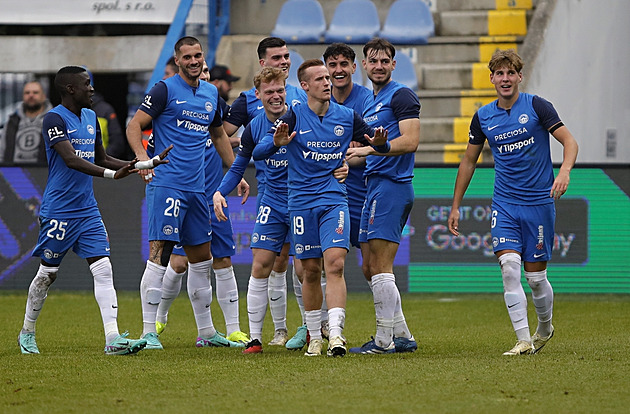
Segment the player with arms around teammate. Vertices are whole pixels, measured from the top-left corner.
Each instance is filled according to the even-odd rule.
[[[414,195],[412,183],[415,152],[419,143],[420,123],[419,117],[420,105],[417,95],[409,88],[391,79],[391,75],[396,66],[394,46],[385,39],[374,38],[363,47],[363,66],[372,83],[374,94],[368,99],[363,115],[364,120],[373,127],[381,126],[389,131],[390,152],[383,157],[368,147],[352,148],[348,151],[348,158],[367,155],[365,175],[367,186],[367,194],[361,220],[359,239],[362,250],[364,271],[373,293],[377,325],[376,336],[362,346],[350,349],[351,353],[376,354],[399,352],[414,352],[418,347],[407,325],[402,309],[400,293],[396,285],[393,265],[404,227],[413,205]]]
[[[516,346],[502,354],[510,356],[537,353],[555,334],[552,322],[553,290],[547,278],[547,261],[551,258],[554,236],[555,212],[554,200],[565,194],[569,184],[571,171],[577,158],[578,146],[573,136],[560,119],[552,104],[539,96],[519,92],[519,84],[522,80],[523,61],[513,49],[496,51],[489,62],[490,78],[497,92],[497,100],[480,108],[471,121],[468,146],[460,164],[455,184],[452,208],[448,222],[450,232],[458,236],[459,207],[474,173],[477,160],[487,139],[495,159],[495,180],[492,207],[491,231],[494,251],[500,264],[504,289],[504,300],[517,337]],[[538,325],[534,336],[530,335],[527,314],[527,299],[521,283],[521,265],[524,261],[525,277],[530,288],[538,319]],[[563,162],[555,180],[550,152],[549,133],[563,145]]]
[[[349,216],[345,184],[339,182],[334,176],[333,171],[342,165],[345,152],[353,139],[374,146],[378,151],[387,152],[390,147],[387,141],[387,132],[381,128],[375,129],[369,127],[354,110],[330,102],[331,93],[330,74],[321,60],[313,59],[304,62],[298,70],[298,78],[307,95],[307,104],[296,105],[276,122],[274,127],[257,146],[253,154],[255,159],[265,158],[274,153],[282,146],[286,146],[289,167],[288,204],[296,257],[303,262],[303,295],[306,323],[311,339],[306,356],[320,355],[322,350],[321,319],[322,292],[320,282],[323,260],[327,278],[326,296],[330,328],[328,356],[342,356],[346,354],[345,342],[342,332],[345,321],[346,287],[343,273],[345,257],[349,248]]]
[[[71,248],[79,256],[86,259],[94,279],[94,293],[101,312],[106,340],[105,353],[109,355],[132,354],[144,348],[146,340],[129,340],[126,333],[119,334],[117,322],[117,296],[114,288],[108,236],[93,193],[93,176],[117,179],[123,178],[135,171],[133,162],[122,161],[107,155],[102,144],[101,132],[95,113],[90,109],[94,92],[88,73],[83,67],[69,66],[60,69],[56,75],[54,83],[63,101],[44,116],[42,132],[45,140],[49,171],[49,175],[40,212],[40,234],[33,255],[41,258],[39,269],[29,288],[23,327],[17,339],[23,354],[39,354],[35,338],[35,325],[46,298],[49,287],[56,279],[60,264],[65,255]],[[168,162],[160,160],[166,155],[166,150],[155,163],[156,165]]]
[[[178,74],[157,83],[149,92],[128,126],[127,135],[130,145],[140,160],[148,160],[147,155],[141,141],[141,131],[152,122],[155,151],[157,153],[172,145],[170,163],[147,185],[146,192],[149,223],[149,235],[150,251],[140,288],[143,316],[143,336],[148,342],[147,349],[162,349],[156,330],[156,315],[162,292],[162,280],[173,248],[178,242],[182,245],[189,261],[188,274],[188,292],[198,328],[197,346],[232,346],[229,341],[217,334],[213,324],[210,309],[212,294],[209,278],[212,261],[210,250],[211,231],[209,211],[205,193],[204,155],[206,144],[210,134],[219,152],[232,152],[222,124],[218,103],[218,92],[215,86],[199,80],[204,59],[202,48],[197,38],[187,36],[178,40],[175,45],[175,60],[180,69]]]

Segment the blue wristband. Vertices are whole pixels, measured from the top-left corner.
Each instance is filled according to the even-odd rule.
[[[391,145],[389,141],[387,141],[384,145],[376,146],[374,146],[374,149],[378,152],[383,154],[388,153],[391,149]]]

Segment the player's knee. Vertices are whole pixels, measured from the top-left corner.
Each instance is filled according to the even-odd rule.
[[[518,286],[516,285],[520,285],[521,275],[521,258],[519,254],[515,253],[507,253],[500,256],[498,260],[501,267],[501,271],[503,280],[504,288],[507,291],[512,290]]]
[[[542,270],[544,271],[530,272],[525,272],[525,276],[529,286],[533,289],[536,289],[539,285],[547,280],[547,274],[546,270]]]

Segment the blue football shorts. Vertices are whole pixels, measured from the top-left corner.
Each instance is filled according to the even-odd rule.
[[[39,257],[46,262],[53,265],[59,265],[68,250],[72,249],[78,256],[85,259],[95,257],[110,256],[110,247],[107,232],[100,215],[83,218],[68,219],[40,217],[40,228],[37,245],[32,252],[32,256]]]
[[[381,176],[370,176],[368,180],[366,200],[362,213],[359,234],[359,243],[365,243],[372,239],[382,239],[396,243],[400,243],[402,232],[414,203],[414,193],[412,183],[399,183]]]
[[[146,189],[146,195],[148,214],[148,226],[149,240],[163,240],[174,241],[185,246],[199,245],[211,240],[212,234],[208,204],[204,193],[191,192],[178,190],[171,188],[148,185]]]
[[[494,252],[508,249],[520,252],[524,262],[532,262],[547,261],[551,259],[555,230],[555,207],[553,203],[538,205],[526,206],[514,204],[492,202],[491,233]]]
[[[266,197],[263,197],[259,206],[258,212],[251,239],[250,248],[264,249],[273,252],[280,253],[284,244],[289,242],[290,222],[289,214],[287,208],[281,208],[275,207],[266,202]]]
[[[291,228],[294,244],[295,257],[299,259],[306,259],[323,257],[323,252],[330,248],[337,247],[349,250],[349,237],[350,229],[348,208],[347,204],[338,204],[340,205],[315,207],[311,209],[290,211]]]

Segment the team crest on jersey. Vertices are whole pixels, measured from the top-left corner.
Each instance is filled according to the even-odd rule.
[[[304,248],[303,245],[299,244],[296,244],[295,246],[295,250],[296,254],[302,254],[304,252]]]
[[[335,135],[340,137],[341,136],[344,134],[344,130],[343,126],[339,125],[336,125],[334,129],[334,133]]]
[[[529,120],[529,118],[527,114],[521,114],[518,119],[518,120],[520,124],[524,124],[528,122]]]
[[[96,134],[95,133],[94,127],[92,125],[88,125],[87,129],[89,134],[92,135]]]
[[[169,235],[173,234],[173,227],[170,225],[165,225],[163,228],[163,232],[165,235]]]
[[[252,241],[253,243],[257,243],[259,241],[259,237],[258,233],[253,233],[252,236]]]
[[[211,102],[206,102],[205,104],[205,108],[208,112],[212,112],[213,108],[213,106]]]

